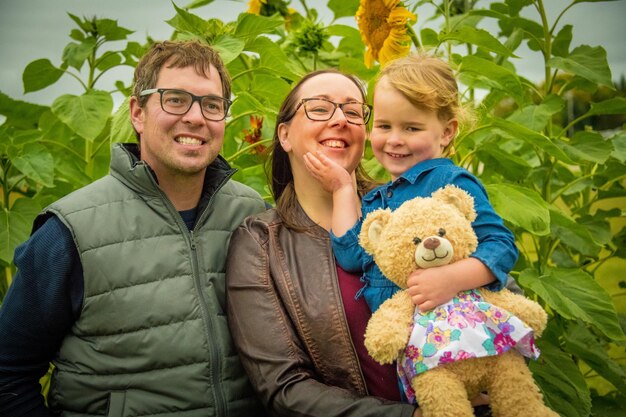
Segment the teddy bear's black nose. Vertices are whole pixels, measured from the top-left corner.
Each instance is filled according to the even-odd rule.
[[[426,249],[433,250],[440,246],[440,240],[435,237],[430,237],[425,240],[423,245]]]

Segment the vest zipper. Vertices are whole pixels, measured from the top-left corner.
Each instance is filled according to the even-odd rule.
[[[231,170],[225,177],[215,188],[202,212],[197,215],[196,222],[193,230],[190,231],[190,246],[192,250],[194,282],[201,303],[201,310],[206,326],[208,338],[215,333],[214,326],[200,281],[198,261],[196,250],[196,245],[194,232],[199,225],[203,224],[215,195],[227,182],[234,174],[236,170]],[[211,377],[215,399],[216,416],[226,416],[228,412],[226,401],[220,379],[221,367],[219,366],[220,356],[217,346],[211,343],[211,340],[207,340],[209,355]]]
[[[211,379],[213,383],[213,391],[215,395],[215,402],[216,416],[226,416],[228,411],[225,398],[222,387],[220,383],[220,377],[221,367],[219,363],[220,358],[215,345],[211,343],[211,337],[214,333],[214,327],[200,280],[196,241],[194,233],[195,229],[201,222],[206,215],[214,196],[224,184],[228,181],[235,171],[233,169],[226,177],[215,189],[202,213],[197,216],[193,231],[188,229],[181,216],[167,196],[159,186],[153,175],[149,176],[153,184],[160,193],[165,204],[173,216],[181,231],[190,249],[190,254],[192,258],[192,277],[194,285],[198,298],[202,317],[205,324],[206,332],[207,345],[209,353],[209,368]]]

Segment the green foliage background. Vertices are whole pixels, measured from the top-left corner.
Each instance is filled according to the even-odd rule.
[[[558,21],[570,7],[599,0],[573,0],[554,21],[548,21],[542,0],[507,0],[500,2],[422,0],[403,3],[418,15],[413,41],[443,55],[456,67],[464,87],[464,101],[476,110],[479,122],[457,139],[454,161],[475,173],[485,183],[492,203],[516,235],[521,257],[513,273],[520,285],[550,313],[549,327],[539,342],[543,356],[530,365],[548,403],[563,416],[626,416],[626,337],[624,333],[626,308],[626,223],[623,212],[626,205],[626,102],[623,91],[615,87],[603,47],[571,44],[575,28],[568,24],[556,31]],[[125,103],[113,114],[112,91],[100,91],[98,82],[104,73],[120,65],[134,66],[148,45],[126,40],[131,31],[106,18],[69,16],[75,26],[57,64],[45,58],[31,62],[23,71],[24,92],[42,90],[64,77],[73,77],[84,87],[84,94],[58,96],[50,107],[16,100],[0,92],[0,113],[7,118],[0,128],[0,266],[0,299],[5,295],[15,270],[12,260],[14,248],[28,237],[34,216],[50,202],[107,174],[111,142],[135,141]],[[197,0],[185,7],[172,6],[172,38],[199,38],[219,50],[232,76],[235,100],[228,120],[223,154],[239,171],[234,178],[255,188],[271,202],[263,167],[263,147],[270,143],[278,107],[293,82],[310,70],[332,66],[356,74],[371,86],[379,68],[366,68],[362,61],[365,49],[359,30],[336,20],[355,15],[359,0],[328,0],[327,7],[335,14],[332,22],[319,22],[317,12],[301,0],[305,14],[290,13],[287,1],[269,0],[260,15],[242,13],[233,23],[203,16],[202,7],[213,0]],[[542,58],[546,77],[539,86],[522,77],[515,69],[516,50],[524,43]],[[385,180],[383,171],[368,149],[364,164],[373,177]],[[131,79],[117,81],[115,90],[128,97]],[[439,30],[427,29],[421,22],[437,17],[443,22]],[[499,31],[492,35],[480,27],[484,21],[496,21]],[[435,16],[419,16],[419,5],[436,6]],[[249,116],[262,117],[262,127],[255,130]],[[523,9],[532,10],[533,20],[519,15]]]

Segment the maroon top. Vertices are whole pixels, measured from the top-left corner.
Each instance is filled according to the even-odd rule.
[[[368,353],[364,345],[364,334],[371,312],[363,297],[355,301],[355,295],[362,286],[359,276],[346,272],[337,264],[338,280],[351,337],[356,350],[369,394],[393,401],[401,401],[395,364],[381,365],[374,361]]]

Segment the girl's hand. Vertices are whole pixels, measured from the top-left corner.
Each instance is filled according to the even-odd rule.
[[[443,304],[449,301],[459,292],[459,288],[453,284],[454,280],[447,273],[446,266],[415,270],[407,279],[408,292],[411,297],[412,301],[419,309],[422,312],[428,311],[439,305]]]
[[[317,179],[325,190],[330,193],[334,193],[344,187],[353,189],[353,180],[350,173],[330,158],[318,150],[315,155],[308,151],[304,156],[305,165],[313,177]]]
[[[450,301],[458,292],[468,290],[480,288],[495,281],[495,277],[491,272],[480,260],[473,258],[466,258],[450,264],[432,268],[417,270],[410,275],[407,281],[408,290],[414,304],[419,307],[420,311],[428,311],[439,305]]]

